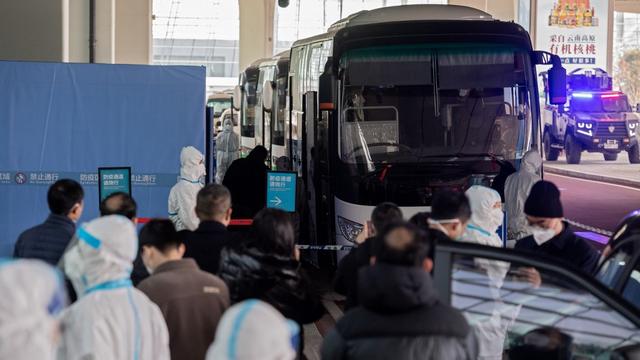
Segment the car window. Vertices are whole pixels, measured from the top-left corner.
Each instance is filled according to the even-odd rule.
[[[500,358],[513,348],[523,336],[535,330],[550,328],[556,329],[572,338],[572,349],[574,358],[588,358],[609,359],[616,349],[626,346],[637,345],[640,338],[640,333],[633,323],[578,284],[550,271],[529,267],[519,263],[499,261],[487,258],[463,256],[454,256],[452,260],[450,287],[451,291],[451,302],[454,307],[461,310],[473,328],[479,342],[482,356]]]
[[[596,275],[596,279],[597,279],[608,287],[614,289],[619,282],[624,273],[624,269],[629,265],[635,252],[635,241],[629,241],[617,247],[613,251],[600,267]]]
[[[640,308],[640,263],[637,263],[635,269],[631,273],[624,287],[622,294],[624,298],[637,307]]]

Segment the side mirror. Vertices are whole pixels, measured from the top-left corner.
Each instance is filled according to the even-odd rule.
[[[271,111],[272,109],[273,103],[274,89],[274,85],[272,81],[268,80],[266,80],[263,85],[262,100],[262,104],[263,108],[267,111]]]
[[[333,74],[333,62],[332,57],[328,57],[326,64],[325,62],[324,72],[320,75],[319,80],[319,101],[320,105],[323,109],[321,110],[330,110],[326,108],[329,106],[331,107],[335,102],[336,95],[335,94],[335,86]]]
[[[548,82],[549,98],[549,102],[554,105],[564,105],[567,100],[567,94],[566,83],[567,79],[566,70],[559,63],[555,63],[552,67],[548,72]]]
[[[242,98],[242,88],[239,84],[234,87],[233,94],[233,103],[232,105],[235,110],[240,110],[241,106]]]
[[[541,65],[552,65],[552,68],[547,71],[547,85],[549,103],[555,105],[562,105],[566,103],[567,97],[566,83],[567,79],[566,69],[562,68],[560,56],[542,51],[534,51],[532,55],[532,60],[534,64]]]

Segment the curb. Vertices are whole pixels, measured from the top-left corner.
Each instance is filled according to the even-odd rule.
[[[617,178],[609,176],[600,175],[588,173],[579,172],[579,171],[556,168],[551,165],[544,164],[543,167],[544,172],[560,175],[595,181],[605,182],[617,185],[626,186],[640,189],[640,181],[625,179]]]

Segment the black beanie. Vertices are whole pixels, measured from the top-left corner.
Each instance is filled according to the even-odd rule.
[[[560,199],[560,192],[556,185],[551,182],[542,180],[534,184],[525,203],[524,210],[525,214],[531,216],[543,218],[563,218],[563,208]]]

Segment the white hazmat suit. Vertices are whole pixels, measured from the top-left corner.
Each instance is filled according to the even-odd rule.
[[[180,156],[181,167],[180,172],[180,177],[177,184],[173,186],[170,192],[168,200],[168,213],[169,217],[174,224],[177,231],[186,230],[195,230],[199,224],[199,220],[195,212],[197,193],[204,187],[200,180],[206,173],[204,162],[204,155],[194,147],[190,146],[182,149]]]
[[[54,340],[57,336],[58,328],[58,323],[54,316],[66,306],[66,294],[62,277],[54,268],[45,263],[38,260],[10,260],[0,263],[0,319],[0,359],[29,360],[33,359],[46,360],[55,359],[56,344]]]
[[[240,144],[239,136],[233,130],[233,124],[231,119],[227,119],[224,123],[222,132],[217,135],[216,140],[216,183],[221,184],[224,178],[225,173],[233,161],[239,158],[239,142]]]
[[[528,228],[528,224],[524,210],[524,205],[533,185],[541,180],[540,173],[542,163],[542,159],[539,153],[535,150],[530,150],[523,157],[519,170],[507,178],[505,185],[505,206],[508,222],[508,239],[513,240],[518,240],[530,235]]]
[[[498,235],[496,230],[503,224],[504,216],[501,207],[495,207],[496,204],[501,204],[501,199],[499,193],[492,189],[484,186],[475,185],[469,188],[465,193],[469,201],[472,213],[471,218],[465,233],[462,238],[463,241],[497,247],[502,247],[502,241]]]
[[[519,312],[519,307],[514,307],[507,305],[503,305],[500,294],[500,290],[510,266],[507,262],[492,260],[477,257],[474,261],[476,267],[484,271],[489,281],[489,292],[494,300],[491,316],[475,323],[473,327],[480,346],[478,359],[486,360],[493,359],[498,360],[502,358],[507,331]],[[471,219],[462,240],[467,242],[496,247],[502,247],[502,241],[496,232],[504,220],[504,214],[500,206],[501,200],[499,193],[490,188],[476,185],[469,188],[465,193],[469,200],[472,213]]]
[[[136,359],[163,360],[170,359],[168,331],[161,310],[141,292],[133,287],[130,280],[132,265],[138,251],[138,241],[135,227],[129,219],[118,215],[100,217],[78,228],[77,234],[79,241],[65,253],[65,272],[74,285],[79,297],[78,301],[63,313],[62,320],[63,336],[58,355],[59,359],[71,360],[82,359]]]
[[[299,339],[300,333],[298,325],[293,321],[286,319],[272,306],[259,300],[251,299],[234,305],[225,312],[217,328],[215,340],[207,352],[206,360],[292,360],[296,358],[296,350],[293,343]]]

